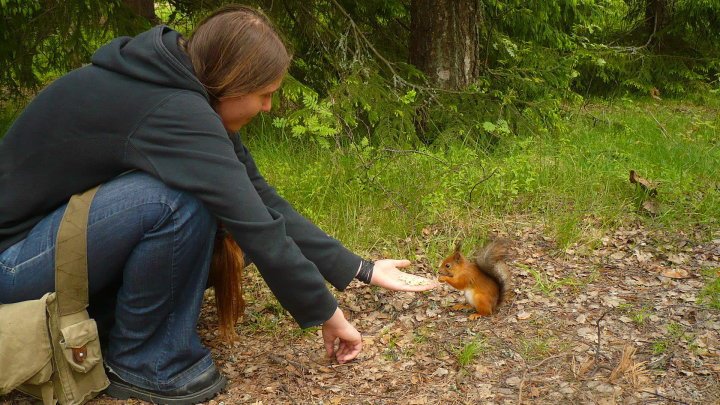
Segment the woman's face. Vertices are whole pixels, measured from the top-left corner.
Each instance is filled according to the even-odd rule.
[[[235,132],[247,124],[261,111],[268,112],[271,110],[273,93],[282,85],[282,77],[276,81],[265,87],[245,95],[239,96],[224,97],[219,100],[216,106],[216,111],[220,116],[224,126],[228,131]]]

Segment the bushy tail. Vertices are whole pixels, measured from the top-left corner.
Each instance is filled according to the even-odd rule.
[[[498,239],[489,242],[475,254],[475,261],[480,271],[495,281],[499,288],[500,293],[498,299],[497,305],[501,304],[505,295],[506,291],[510,289],[511,281],[511,275],[508,267],[505,263],[508,253],[508,242]]]

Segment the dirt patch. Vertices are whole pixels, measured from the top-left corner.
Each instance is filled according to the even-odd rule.
[[[207,296],[199,329],[206,344],[212,348],[218,366],[230,381],[226,391],[207,404],[255,403],[260,404],[371,404],[584,403],[678,403],[699,404],[720,403],[720,311],[701,304],[699,296],[705,284],[702,274],[720,271],[720,234],[713,241],[701,242],[692,234],[651,232],[638,225],[616,230],[594,246],[577,245],[561,251],[536,227],[527,226],[501,235],[514,241],[510,263],[514,276],[513,293],[496,316],[469,322],[467,313],[449,309],[464,299],[460,293],[445,285],[431,292],[417,294],[391,292],[353,282],[346,292],[338,294],[342,309],[364,336],[364,350],[356,361],[341,366],[325,359],[318,329],[300,330],[278,305],[255,271],[248,271],[246,297],[248,301],[247,315],[239,329],[241,340],[231,346],[220,341],[214,329],[215,313]],[[412,272],[434,277],[434,264],[419,262]],[[30,403],[26,397],[16,395],[0,399],[0,403]],[[94,404],[143,403],[116,401],[101,395]],[[424,235],[412,243],[422,246]]]

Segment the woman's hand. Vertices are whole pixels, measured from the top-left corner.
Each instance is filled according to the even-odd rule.
[[[375,261],[371,280],[369,284],[397,291],[414,291],[412,292],[431,290],[439,285],[436,281],[404,272],[397,269],[410,266],[411,262],[408,260],[400,260],[384,259]]]
[[[362,339],[361,335],[345,318],[340,308],[337,308],[334,314],[322,326],[322,334],[326,350],[328,357],[336,357],[337,361],[341,364],[354,359],[362,351]],[[338,340],[337,348],[335,347]]]

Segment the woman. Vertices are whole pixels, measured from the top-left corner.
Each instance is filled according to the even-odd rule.
[[[410,277],[396,268],[409,265],[408,261],[383,260],[367,263],[301,216],[266,183],[236,132],[261,111],[270,111],[272,95],[280,86],[291,59],[266,16],[245,6],[232,6],[216,11],[201,23],[187,41],[168,27],[158,26],[133,38],[121,37],[98,49],[89,65],[62,76],[43,90],[17,119],[0,145],[0,302],[8,303],[37,298],[54,289],[54,242],[60,218],[71,195],[102,183],[91,207],[88,228],[88,269],[92,316],[114,318],[104,355],[111,384],[107,393],[122,399],[132,397],[166,403],[195,403],[212,397],[226,385],[195,331],[207,279],[217,222],[221,223],[256,266],[279,302],[303,328],[320,324],[327,352],[342,363],[354,359],[362,349],[361,335],[346,319],[324,281],[342,291],[356,275],[368,283],[395,290],[416,291],[431,289],[436,283],[423,279],[424,285],[409,285],[401,281]]]

